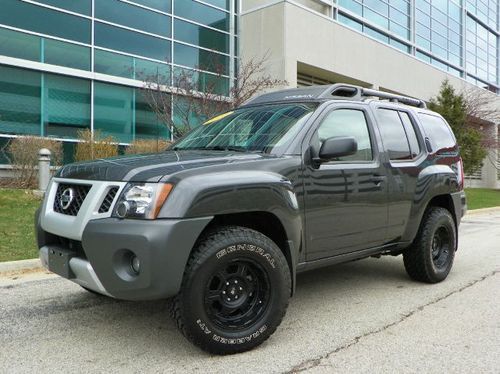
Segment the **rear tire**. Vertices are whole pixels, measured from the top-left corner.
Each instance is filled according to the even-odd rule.
[[[264,342],[278,327],[286,311],[291,291],[291,277],[287,262],[282,252],[272,240],[257,231],[242,227],[231,226],[221,228],[206,237],[194,250],[186,267],[180,293],[173,300],[173,314],[178,327],[187,339],[205,351],[217,354],[230,354],[250,350]]]
[[[457,240],[456,227],[453,218],[448,210],[440,207],[429,207],[425,213],[416,238],[411,246],[403,252],[404,266],[409,276],[414,280],[427,283],[437,283],[443,281],[448,275],[452,267],[457,245]]]

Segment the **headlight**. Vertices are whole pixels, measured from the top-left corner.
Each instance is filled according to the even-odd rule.
[[[114,209],[113,216],[121,218],[131,218],[154,219],[156,218],[162,206],[173,187],[173,184],[155,183],[128,183],[125,187],[121,194],[119,199],[116,204]]]

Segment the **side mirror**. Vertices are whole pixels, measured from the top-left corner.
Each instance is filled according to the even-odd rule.
[[[333,137],[325,140],[322,145],[319,152],[319,159],[322,161],[326,161],[331,160],[335,158],[347,156],[352,155],[356,153],[358,149],[357,142],[353,137]]]

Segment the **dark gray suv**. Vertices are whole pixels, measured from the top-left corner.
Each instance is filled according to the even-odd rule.
[[[403,254],[404,265],[410,277],[418,281],[434,283],[444,280],[450,272],[457,247],[457,228],[466,209],[462,164],[455,138],[449,126],[441,116],[426,109],[423,101],[348,85],[339,84],[267,93],[231,112],[225,113],[199,126],[162,153],[121,157],[67,165],[60,169],[52,180],[36,217],[37,239],[43,264],[50,270],[93,292],[120,299],[133,300],[173,298],[173,314],[182,333],[202,349],[219,354],[241,352],[259,345],[275,331],[283,318],[299,272],[371,256]]]

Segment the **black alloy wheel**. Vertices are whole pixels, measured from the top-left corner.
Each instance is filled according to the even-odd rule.
[[[205,292],[205,309],[212,322],[222,328],[228,328],[236,330],[248,328],[258,321],[262,316],[266,310],[269,304],[271,289],[269,278],[259,264],[253,261],[244,259],[236,259],[225,265],[216,271],[207,284]]]
[[[442,269],[448,263],[448,259],[450,255],[451,249],[450,233],[448,231],[447,227],[443,225],[439,227],[434,234],[431,245],[432,251],[432,259],[434,264],[438,269]]]

